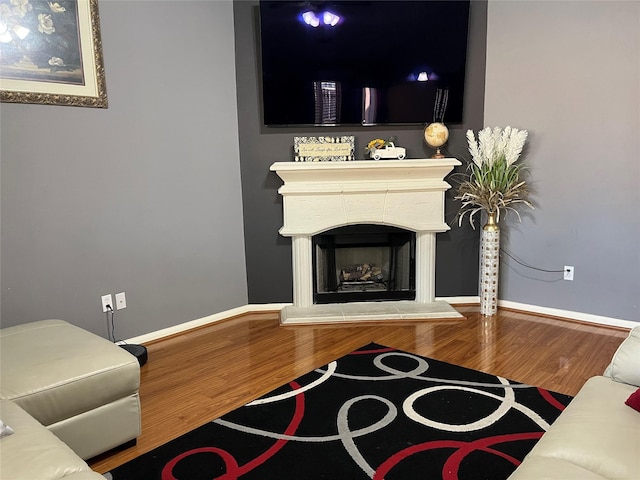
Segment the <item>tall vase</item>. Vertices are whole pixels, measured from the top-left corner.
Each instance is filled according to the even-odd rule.
[[[480,283],[479,287],[480,299],[480,314],[490,316],[495,315],[497,311],[498,297],[499,261],[500,235],[500,230],[494,213],[489,213],[487,222],[483,227],[481,234],[480,253]]]

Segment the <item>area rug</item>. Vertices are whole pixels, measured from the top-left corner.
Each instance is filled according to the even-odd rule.
[[[232,412],[174,440],[105,474],[106,478],[114,480],[183,480],[240,479],[244,480],[381,479],[505,480],[570,401],[570,397],[488,374],[423,357],[372,343],[307,374]]]

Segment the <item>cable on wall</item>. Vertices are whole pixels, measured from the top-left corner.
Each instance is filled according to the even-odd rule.
[[[106,314],[107,320],[107,325],[110,330],[108,332],[109,340],[113,342],[113,343],[117,343],[126,344],[126,342],[122,340],[116,340],[115,331],[115,324],[114,320],[115,312],[111,305],[106,305],[107,310]]]
[[[115,331],[115,323],[114,319],[115,313],[111,305],[106,305],[106,315],[109,340],[116,344],[136,357],[141,367],[146,364],[148,357],[147,347],[137,344],[129,344],[123,340],[116,340]]]
[[[552,270],[544,269],[532,266],[522,262],[517,259],[512,255],[502,248],[500,248],[500,252],[503,253],[517,263],[527,268],[547,273],[565,273],[565,269],[559,270]]]

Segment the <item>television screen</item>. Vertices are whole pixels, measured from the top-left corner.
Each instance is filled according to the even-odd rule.
[[[469,1],[409,1],[389,0],[333,1],[300,1],[260,0],[262,82],[262,100],[264,124],[272,126],[332,125],[382,125],[423,124],[435,121],[462,123],[469,8]]]

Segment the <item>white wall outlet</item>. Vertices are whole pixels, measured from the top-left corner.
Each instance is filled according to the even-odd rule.
[[[115,295],[116,305],[116,309],[118,310],[126,308],[126,301],[125,292],[120,292],[122,293],[118,293]]]
[[[103,312],[107,312],[108,310],[107,306],[113,307],[112,295],[110,294],[106,294],[108,295],[103,295],[101,298],[102,306],[102,310]]]
[[[572,266],[564,266],[564,280],[574,281],[574,267]]]

